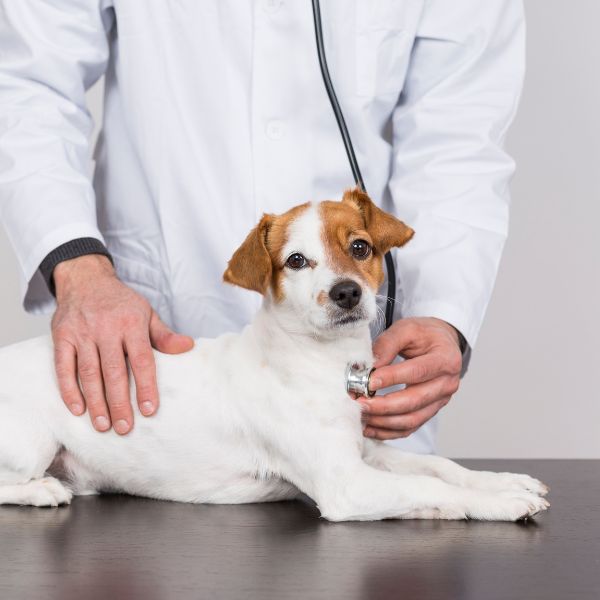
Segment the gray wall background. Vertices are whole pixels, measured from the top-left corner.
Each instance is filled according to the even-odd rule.
[[[600,36],[596,33],[600,17],[600,3],[595,0],[579,0],[575,3],[558,0],[526,0],[528,23],[528,66],[525,89],[517,118],[510,132],[509,149],[518,164],[512,187],[513,202],[510,233],[493,298],[467,376],[457,394],[442,413],[439,440],[439,453],[460,457],[537,457],[600,458],[600,185]],[[2,321],[0,346],[48,331],[49,318],[28,316],[20,309],[16,262],[4,233],[0,231],[0,268]],[[89,106],[98,124],[101,117],[101,90],[98,86],[89,93]]]

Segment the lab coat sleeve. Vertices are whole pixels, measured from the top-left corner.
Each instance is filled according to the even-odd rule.
[[[44,312],[53,307],[53,300],[38,269],[45,256],[59,245],[75,238],[91,237],[104,241],[96,223],[95,198],[90,178],[89,141],[93,123],[85,104],[85,92],[104,72],[108,58],[108,33],[112,25],[112,12],[105,0],[0,0],[0,217],[20,264],[21,295],[25,309],[31,312]]]
[[[445,0],[426,1],[413,49],[405,86],[393,116],[394,154],[390,190],[396,213],[417,232],[412,240],[396,253],[398,292],[402,316],[432,316],[445,320],[462,332],[471,348],[475,344],[492,291],[507,232],[509,200],[508,184],[515,165],[502,148],[507,129],[515,113],[522,86],[524,71],[524,18],[521,0],[453,0],[451,9]]]

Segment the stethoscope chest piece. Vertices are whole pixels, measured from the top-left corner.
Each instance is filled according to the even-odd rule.
[[[370,377],[372,373],[375,369],[372,367],[368,367],[364,364],[349,364],[346,369],[346,389],[348,393],[354,393],[360,396],[365,396],[370,397],[374,395],[376,391],[370,391],[368,386]]]

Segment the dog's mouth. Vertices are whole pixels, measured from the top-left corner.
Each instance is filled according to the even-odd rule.
[[[366,317],[362,310],[351,314],[346,314],[332,319],[331,323],[334,328],[339,328],[359,323],[365,321]]]

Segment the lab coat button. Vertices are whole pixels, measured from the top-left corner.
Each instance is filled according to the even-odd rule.
[[[273,14],[274,13],[278,11],[281,5],[282,1],[280,0],[264,0],[263,5],[265,12]]]
[[[285,135],[285,127],[282,121],[276,120],[272,120],[267,123],[266,130],[266,134],[269,139],[274,140],[278,140],[282,139]]]

